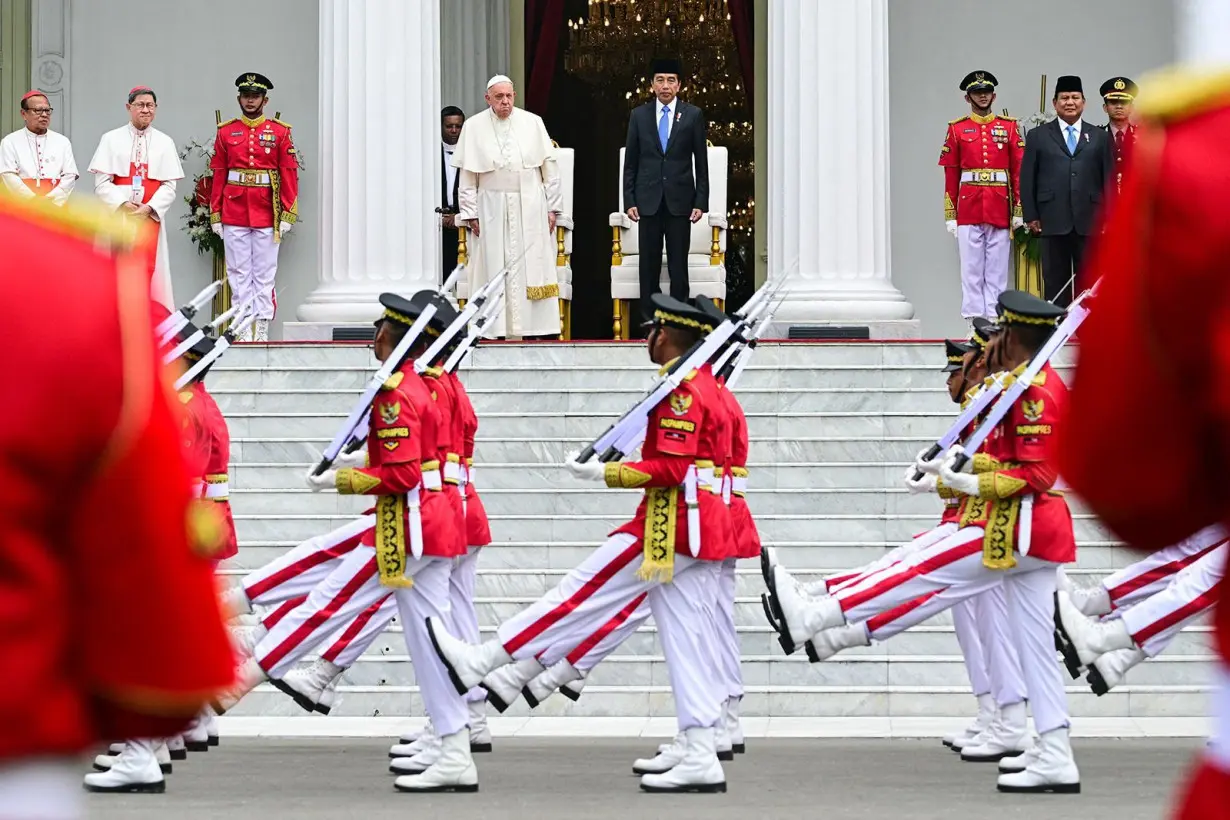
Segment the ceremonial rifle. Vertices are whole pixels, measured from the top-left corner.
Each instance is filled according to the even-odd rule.
[[[950,426],[947,432],[932,445],[920,459],[924,461],[932,461],[957,443],[962,433],[1002,392],[1007,377],[1006,373],[1000,372],[995,375],[991,381],[980,386],[960,415]],[[917,469],[912,480],[919,481],[923,478],[923,473]]]
[[[1073,335],[1090,312],[1088,307],[1083,303],[1096,292],[1098,282],[1093,287],[1081,293],[1071,304],[1065,318],[1031,359],[1022,372],[1009,387],[1005,389],[984,420],[975,431],[963,444],[964,453],[955,460],[952,470],[959,472],[1002,420],[1044,367]]]
[[[177,359],[198,342],[205,338],[205,328],[198,328],[163,357],[163,363],[167,364]],[[249,307],[254,303],[256,297],[252,297],[241,305],[236,305],[210,322],[205,326],[215,331],[236,315],[246,315]]]
[[[212,350],[198,361],[174,383],[174,389],[179,390],[192,381],[201,373],[219,359],[226,350],[234,343],[238,336],[247,330],[256,320],[256,312],[249,312],[229,327],[217,341]]]
[[[470,324],[465,338],[444,364],[444,369],[449,372],[455,372],[466,357],[477,345],[481,339],[483,331],[492,318],[498,315],[504,304],[504,293],[501,289],[484,307]]]
[[[196,313],[206,304],[211,301],[222,285],[221,280],[212,283],[202,290],[189,302],[160,322],[155,331],[159,340],[157,345],[161,346],[166,344],[195,317]]]
[[[704,364],[742,327],[748,323],[748,317],[760,315],[784,280],[784,277],[763,287],[751,297],[734,319],[728,318],[698,341],[657,379],[645,396],[641,399],[604,433],[584,448],[577,456],[578,462],[584,463],[600,452],[600,461],[607,462],[618,460],[626,453],[620,446],[639,434],[647,422],[648,415],[657,404],[678,387],[691,371]]]

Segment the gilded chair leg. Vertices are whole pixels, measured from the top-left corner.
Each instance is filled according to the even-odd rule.
[[[571,306],[569,301],[560,297],[559,302],[560,329],[560,336],[561,340],[571,340],[570,322]]]
[[[725,310],[725,299],[715,299],[714,302],[716,307],[720,310],[724,312]]]
[[[613,339],[618,340],[624,338],[623,334],[621,300],[617,299],[613,299]]]

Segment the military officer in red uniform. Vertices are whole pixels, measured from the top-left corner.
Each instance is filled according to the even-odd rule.
[[[279,120],[266,118],[263,113],[273,84],[265,75],[247,72],[236,79],[242,116],[219,124],[210,167],[213,171],[211,193],[210,218],[213,230],[223,238],[232,299],[239,304],[253,299],[257,318],[253,330],[253,341],[268,341],[268,326],[275,313],[275,282],[279,244],[298,219],[298,160],[289,125]]]
[[[1127,77],[1114,77],[1104,82],[1099,89],[1104,101],[1103,106],[1109,121],[1105,127],[1109,131],[1114,152],[1115,164],[1115,179],[1116,191],[1121,190],[1124,172],[1128,165],[1128,160],[1135,144],[1137,135],[1137,126],[1132,120],[1134,101],[1138,91],[1137,84]]]
[[[428,629],[458,691],[465,692],[499,668],[512,663],[520,680],[529,681],[560,660],[646,592],[666,657],[686,754],[668,772],[645,774],[640,785],[647,791],[726,791],[725,778],[716,753],[716,726],[722,717],[721,700],[713,684],[717,678],[711,643],[719,564],[732,554],[728,514],[714,470],[729,451],[728,421],[717,383],[707,365],[692,372],[649,413],[641,461],[579,463],[573,454],[564,464],[578,478],[605,483],[608,487],[644,489],[645,493],[636,515],[541,599],[500,626],[496,638],[474,647],[448,634],[445,620],[433,619]],[[711,318],[695,307],[659,293],[650,297],[654,316],[648,338],[651,360],[665,368],[714,327]]]
[[[216,561],[224,560],[235,556],[238,551],[236,533],[229,498],[229,463],[230,437],[226,421],[216,402],[203,383],[210,368],[206,369],[179,393],[179,398],[185,410],[190,436],[186,437],[186,448],[199,459],[192,474],[199,477],[198,497],[201,502],[202,515],[215,522],[222,536],[210,546],[208,557]],[[215,342],[207,337],[196,344],[184,354],[185,363],[189,366],[199,361],[212,350]]]
[[[1008,286],[1008,276],[1011,266],[1012,237],[1009,229],[1022,225],[1019,189],[1019,174],[1025,143],[1014,118],[996,115],[992,110],[998,81],[989,71],[974,71],[964,77],[959,86],[971,108],[970,114],[949,123],[939,160],[945,175],[944,209],[947,230],[958,238],[962,287],[962,316],[967,319],[978,317],[994,320],[998,297]]]
[[[1081,354],[1073,385],[1067,427],[1060,446],[1060,468],[1069,484],[1117,536],[1138,549],[1157,551],[1214,523],[1227,523],[1226,464],[1230,463],[1230,335],[1230,280],[1226,276],[1226,249],[1230,247],[1230,210],[1223,205],[1230,182],[1230,154],[1224,150],[1225,133],[1230,132],[1230,75],[1184,72],[1147,84],[1139,110],[1143,119],[1121,193],[1108,212],[1104,235],[1089,260],[1088,278],[1101,281],[1091,315],[1081,328]],[[1223,579],[1214,618],[1216,644],[1221,661],[1215,673],[1213,740],[1176,816],[1186,820],[1230,819],[1230,621],[1229,582]],[[1165,423],[1147,425],[1147,456],[1123,442],[1141,440],[1143,420],[1164,419]],[[1163,356],[1158,351],[1179,349],[1185,356]]]
[[[56,208],[42,199],[20,200],[0,192],[0,245],[6,249],[0,288],[23,309],[11,312],[5,356],[14,379],[0,405],[0,468],[6,488],[0,500],[0,565],[4,565],[4,605],[0,609],[0,652],[6,660],[6,696],[0,700],[0,814],[16,817],[73,817],[81,814],[77,756],[90,745],[119,736],[162,737],[180,731],[215,691],[232,680],[231,648],[222,624],[210,567],[196,558],[189,516],[190,482],[179,444],[179,412],[154,349],[148,269],[131,243],[134,231],[84,205]],[[85,399],[89,406],[47,437],[35,434]],[[47,333],[48,316],[72,317]],[[117,601],[142,601],[142,607],[114,607]]]

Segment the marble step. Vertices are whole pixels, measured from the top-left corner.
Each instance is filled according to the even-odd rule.
[[[966,685],[949,686],[840,687],[812,686],[788,687],[746,686],[740,712],[745,716],[805,717],[816,716],[867,716],[922,717],[973,714],[973,699]],[[1175,717],[1202,716],[1208,714],[1208,688],[1200,685],[1126,685],[1098,698],[1081,682],[1068,682],[1067,695],[1072,717]],[[576,703],[558,695],[543,703],[533,714],[551,716],[639,716],[672,717],[677,713],[668,686],[608,687],[590,686]],[[417,686],[354,686],[342,684],[333,714],[340,716],[422,716],[425,712]],[[301,716],[305,714],[293,701],[266,683],[249,694],[229,715]],[[521,699],[505,713],[511,717],[531,714]]]
[[[745,368],[737,390],[773,388],[806,388],[839,385],[855,389],[878,389],[886,387],[934,387],[943,385],[944,376],[934,364],[867,365],[776,365],[757,362]],[[543,367],[519,365],[469,368],[459,372],[467,389],[484,390],[520,388],[538,382],[554,391],[567,392],[575,389],[601,387],[617,390],[645,390],[655,381],[656,370],[650,365],[625,366],[599,363],[595,366],[555,365]],[[376,367],[320,367],[301,366],[281,368],[242,367],[221,368],[211,372],[207,384],[211,390],[258,391],[273,389],[299,390],[334,389],[360,390],[372,375]],[[1070,376],[1071,368],[1060,368],[1059,373],[1066,379]]]
[[[783,462],[839,462],[897,464],[904,465],[912,462],[919,452],[935,442],[934,435],[896,436],[836,436],[819,435],[763,438],[750,441],[756,459]],[[480,465],[493,462],[532,463],[560,465],[569,453],[580,449],[591,441],[590,437],[561,438],[544,436],[495,439],[479,436],[476,440],[474,459]],[[285,436],[274,438],[233,438],[231,442],[232,463],[242,464],[250,462],[308,464],[317,460],[330,439]],[[896,487],[902,476],[900,471],[891,484]]]
[[[892,543],[903,543],[936,526],[935,514],[828,515],[822,518],[807,514],[760,514],[755,517],[762,537],[774,541],[803,541],[820,538],[840,542],[877,540]],[[538,541],[543,544],[561,540],[601,543],[608,534],[627,521],[631,513],[630,509],[622,514],[600,515],[563,514],[549,517],[530,515],[489,515],[491,530],[497,541]],[[308,514],[284,514],[234,515],[240,543],[251,540],[274,540],[301,541],[332,530],[352,519],[353,515],[317,512]],[[1074,532],[1078,542],[1089,540],[1107,541],[1113,538],[1109,530],[1092,516],[1074,516]]]
[[[765,412],[748,414],[749,434],[753,443],[766,438],[823,435],[827,436],[936,437],[945,432],[956,414],[951,404],[946,410],[925,412],[920,410],[896,412]],[[526,437],[530,435],[552,438],[591,438],[604,430],[618,418],[618,414],[583,411],[560,413],[527,414],[522,412],[495,411],[483,413],[480,422],[479,433],[484,440]],[[331,439],[346,419],[343,413],[326,415],[309,408],[303,412],[277,413],[233,412],[226,418],[232,438],[262,438],[301,437],[307,439]]]

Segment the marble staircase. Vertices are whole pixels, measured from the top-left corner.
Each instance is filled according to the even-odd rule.
[[[749,501],[765,542],[776,546],[786,564],[812,577],[861,564],[935,523],[939,502],[906,494],[900,480],[907,463],[945,429],[954,412],[943,390],[941,348],[934,343],[762,344],[737,391],[748,416],[752,440]],[[580,485],[559,465],[564,455],[598,433],[639,395],[653,375],[640,346],[635,344],[486,345],[475,352],[462,374],[480,417],[476,476],[496,541],[482,553],[477,596],[480,623],[486,631],[549,588],[634,510],[636,494]],[[223,565],[222,574],[235,580],[300,541],[341,524],[364,509],[360,500],[305,490],[304,470],[332,436],[376,364],[364,345],[300,345],[238,346],[211,372],[208,385],[228,418],[232,435],[231,494],[241,546],[240,555]],[[951,623],[945,614],[886,643],[848,652],[817,666],[782,654],[759,609],[762,584],[754,561],[740,568],[736,616],[744,652],[745,715],[905,717],[966,714],[971,699]],[[1071,682],[1069,693],[1075,714],[1106,717],[1203,715],[1212,659],[1205,625],[1186,630],[1165,655],[1134,670],[1126,686],[1098,699],[1080,682]],[[592,683],[578,703],[555,697],[538,711],[550,715],[649,716],[673,714],[666,671],[654,628],[649,624],[593,673]],[[336,714],[362,716],[423,713],[398,626],[393,626],[344,677]],[[1071,573],[1086,584],[1134,559],[1077,501],[1074,507],[1081,562]],[[298,706],[271,688],[261,687],[234,710],[237,715],[299,715]]]

